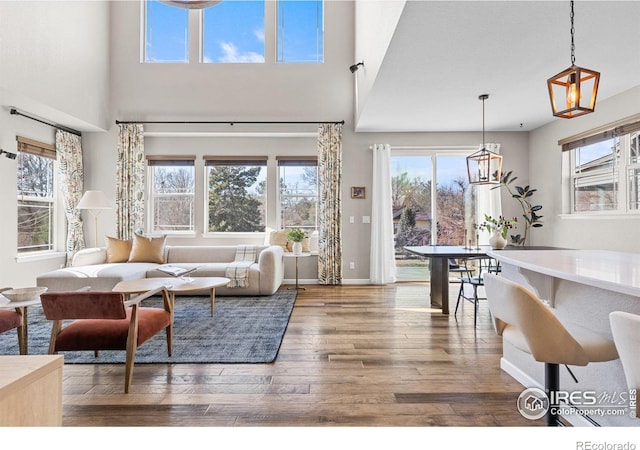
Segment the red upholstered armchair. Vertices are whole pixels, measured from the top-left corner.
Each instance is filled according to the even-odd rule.
[[[158,288],[139,295],[127,301],[124,294],[115,292],[87,291],[55,292],[41,294],[42,307],[46,318],[53,321],[49,350],[49,355],[62,351],[72,351],[93,350],[97,356],[99,350],[126,350],[125,383],[125,393],[128,393],[131,382],[136,349],[146,341],[161,331],[166,329],[168,355],[171,356],[172,342],[173,311],[169,295],[165,288]],[[139,307],[140,301],[162,292],[164,308]],[[72,322],[63,327],[63,320],[72,320]]]
[[[25,354],[25,342],[23,330],[23,320],[20,314],[12,310],[4,309],[0,309],[0,333],[1,333],[15,329],[17,330],[17,334],[20,354]],[[0,288],[0,293],[7,290],[12,289],[7,287],[8,288]]]

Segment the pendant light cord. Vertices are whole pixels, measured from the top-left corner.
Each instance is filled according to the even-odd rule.
[[[571,66],[575,65],[575,49],[574,36],[575,32],[574,23],[574,1],[572,0],[570,2],[570,18],[571,26],[570,30],[571,38]]]

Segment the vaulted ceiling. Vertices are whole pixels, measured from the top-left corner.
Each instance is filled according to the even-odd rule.
[[[356,126],[356,131],[476,131],[482,128],[482,103],[478,98],[480,94],[490,94],[485,104],[487,130],[502,131],[531,130],[557,119],[552,116],[546,82],[548,78],[570,66],[570,1],[407,1],[370,90],[362,102]],[[601,72],[598,102],[640,84],[640,1],[576,1],[574,6],[575,16],[575,53],[577,65]]]

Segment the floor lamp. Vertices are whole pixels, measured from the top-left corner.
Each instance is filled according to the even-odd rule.
[[[98,247],[98,217],[103,210],[112,208],[104,192],[95,190],[87,190],[83,195],[77,206],[77,209],[82,210],[89,210],[90,214],[94,217],[95,247]]]

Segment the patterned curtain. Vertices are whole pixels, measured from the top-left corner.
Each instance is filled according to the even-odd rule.
[[[318,145],[319,222],[318,283],[328,285],[340,285],[342,281],[342,251],[341,228],[341,189],[342,167],[342,136],[343,126],[339,124],[321,124],[319,128]]]
[[[66,251],[67,257],[69,263],[75,252],[85,247],[81,212],[76,207],[83,194],[83,160],[80,136],[58,129],[56,133],[56,151],[58,167],[58,176],[65,214],[67,221]]]
[[[142,233],[144,226],[144,197],[145,169],[143,124],[119,124],[119,140],[117,149],[116,212],[117,237],[121,239],[131,239],[135,232]]]

